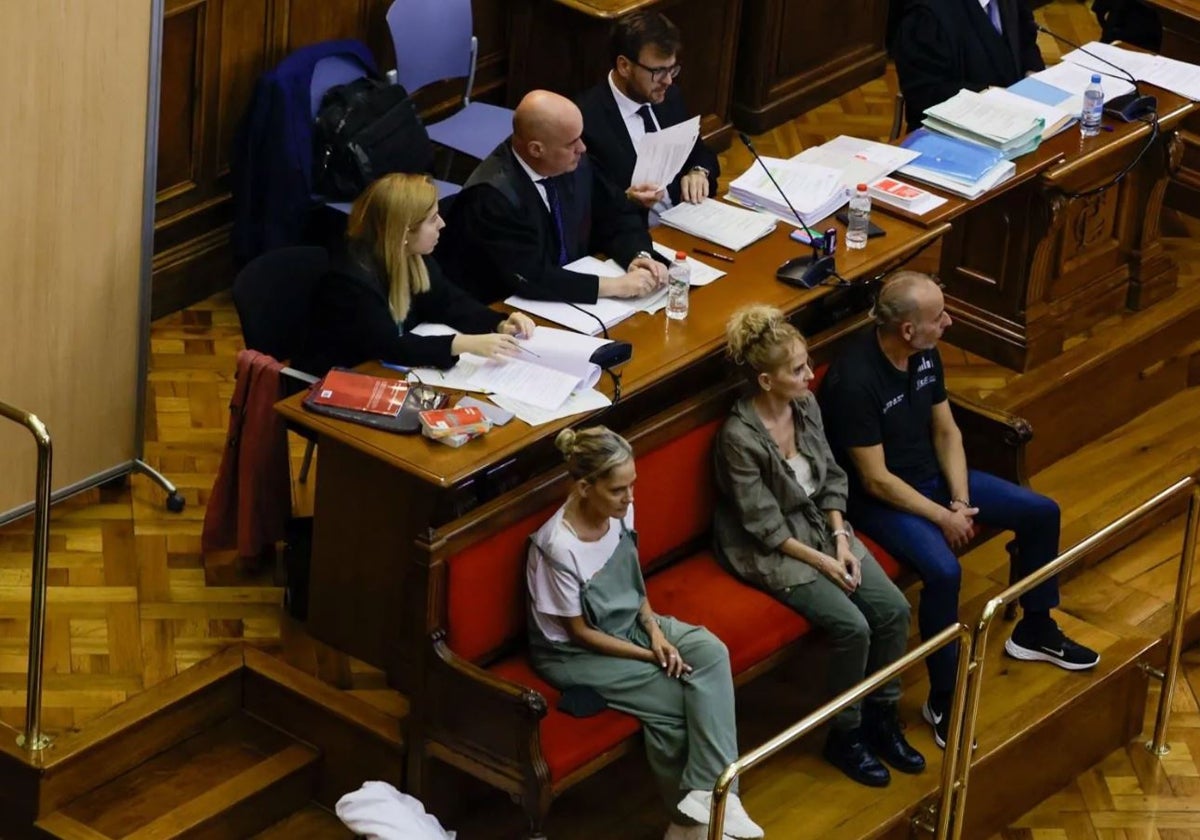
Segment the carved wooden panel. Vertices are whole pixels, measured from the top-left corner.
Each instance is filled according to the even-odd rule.
[[[745,0],[734,92],[733,118],[738,127],[758,133],[769,129],[882,73],[887,62],[884,47],[889,4],[873,0]]]

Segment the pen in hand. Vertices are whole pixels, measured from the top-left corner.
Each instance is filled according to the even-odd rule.
[[[694,247],[693,252],[699,254],[715,258],[726,262],[733,263],[734,259],[730,256],[703,249]]]

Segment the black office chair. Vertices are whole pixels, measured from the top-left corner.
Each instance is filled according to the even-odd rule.
[[[247,348],[269,355],[279,361],[287,363],[299,348],[307,329],[311,303],[318,279],[327,271],[329,261],[326,249],[314,246],[297,246],[278,249],[259,255],[244,266],[233,282],[232,294]],[[288,378],[307,387],[320,378],[286,366],[281,372]],[[309,438],[298,479],[300,483],[306,482],[315,446],[315,438]]]

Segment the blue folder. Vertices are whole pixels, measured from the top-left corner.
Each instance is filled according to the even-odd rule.
[[[1002,151],[922,128],[909,134],[901,144],[904,148],[921,153],[919,157],[907,165],[919,168],[967,183],[977,182],[990,170],[1005,159]]]

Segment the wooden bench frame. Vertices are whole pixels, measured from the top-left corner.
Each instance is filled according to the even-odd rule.
[[[532,837],[540,837],[552,801],[566,790],[618,759],[636,744],[637,735],[594,757],[554,783],[541,749],[539,725],[549,710],[545,697],[536,690],[505,679],[456,654],[447,644],[448,559],[537,511],[565,498],[570,484],[564,469],[558,469],[529,481],[418,541],[416,562],[427,576],[425,621],[429,645],[423,656],[421,685],[412,697],[408,731],[408,789],[419,798],[425,788],[428,759],[435,758],[509,794],[526,811]],[[971,465],[1025,485],[1024,448],[1033,435],[1028,422],[951,394],[951,400]],[[644,422],[626,434],[638,456],[727,413],[741,383],[728,380]],[[794,654],[805,635],[735,676],[736,685],[748,682]],[[645,571],[648,577],[704,546],[679,545]],[[815,356],[841,342],[850,332],[842,330],[813,343]],[[493,662],[522,643],[519,639],[477,658],[480,663]]]

